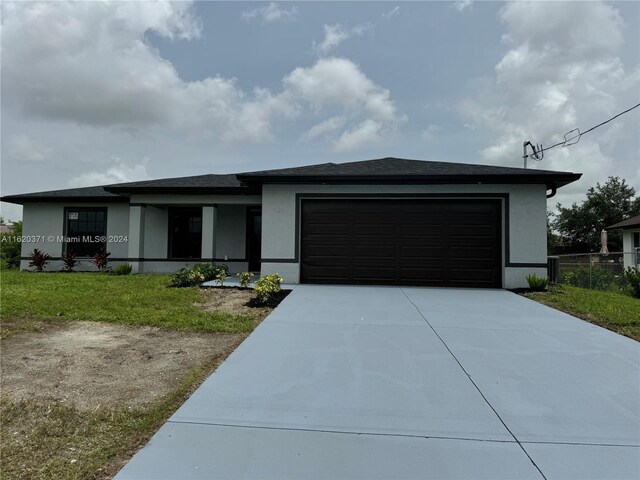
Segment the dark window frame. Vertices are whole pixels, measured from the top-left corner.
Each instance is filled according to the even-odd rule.
[[[102,207],[82,206],[78,207],[70,206],[65,206],[63,210],[63,235],[65,238],[69,237],[69,212],[74,211],[99,211],[104,212],[104,232],[102,235],[106,237],[108,230],[108,207]],[[62,255],[66,254],[70,246],[75,244],[64,241],[62,244]],[[92,258],[94,255],[78,255],[78,258]],[[107,241],[102,243],[102,249],[106,250],[107,246]],[[91,232],[95,235],[98,233]],[[100,247],[96,250],[99,251]]]

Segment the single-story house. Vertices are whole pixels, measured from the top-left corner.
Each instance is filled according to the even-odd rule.
[[[102,247],[110,252],[112,264],[131,263],[135,272],[173,272],[184,265],[212,261],[229,265],[232,273],[241,271],[278,272],[289,283],[370,284],[513,288],[526,286],[527,274],[547,275],[546,200],[561,187],[579,179],[582,174],[481,165],[385,158],[347,163],[331,163],[237,174],[193,176],[5,196],[1,200],[23,205],[24,237],[21,268],[28,269],[28,255],[35,247],[53,256],[48,271],[61,268],[61,255],[69,249],[86,258],[81,267],[91,269],[88,258]]]
[[[605,228],[608,230],[623,230],[623,262],[624,268],[640,266],[640,215],[638,215],[624,220]]]

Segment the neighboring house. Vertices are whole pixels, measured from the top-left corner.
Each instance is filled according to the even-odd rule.
[[[379,284],[511,288],[527,286],[525,278],[530,273],[546,276],[546,198],[555,194],[556,189],[579,179],[582,174],[490,166],[388,158],[339,164],[332,163],[230,175],[205,175],[6,196],[1,200],[24,205],[24,236],[40,236],[36,242],[22,244],[23,268],[28,268],[27,254],[37,247],[54,257],[48,270],[59,269],[61,254],[68,248],[87,258],[102,247],[110,251],[112,263],[129,262],[136,272],[174,272],[177,268],[197,262],[227,263],[233,273],[247,270],[281,274],[287,283]],[[97,235],[99,242],[71,241]],[[89,260],[81,262],[84,268],[90,268]]]
[[[605,228],[608,230],[623,230],[623,258],[624,268],[640,265],[640,215],[638,215],[627,219],[607,227]]]
[[[15,226],[11,223],[7,223],[9,224],[0,224],[0,234],[4,233],[8,233],[12,231],[14,227]]]

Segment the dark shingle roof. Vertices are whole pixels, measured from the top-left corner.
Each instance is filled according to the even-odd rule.
[[[101,186],[86,187],[48,191],[3,196],[1,200],[5,202],[20,204],[29,202],[58,201],[65,201],[71,199],[90,202],[100,201],[119,202],[117,201],[128,202],[128,197],[108,192]]]
[[[636,227],[640,227],[640,215],[638,215],[633,217],[629,218],[617,223],[606,227],[606,229],[624,229]]]
[[[248,183],[255,182],[298,182],[304,180],[310,180],[346,183],[354,180],[358,181],[416,183],[509,183],[519,180],[515,183],[545,183],[552,187],[558,187],[579,179],[581,175],[575,173],[473,164],[414,160],[388,157],[386,158],[345,163],[330,163],[272,170],[249,172],[237,175],[240,180]]]
[[[108,185],[103,188],[112,192],[158,192],[163,191],[167,193],[175,193],[182,190],[194,193],[194,191],[229,191],[236,190],[241,191],[248,190],[247,186],[242,184],[237,178],[236,174],[224,174],[220,175],[212,174],[203,175],[160,179],[156,180],[149,180]]]
[[[128,194],[137,193],[170,194],[174,193],[193,194],[217,193],[226,194],[244,194],[259,193],[261,183],[345,183],[448,184],[499,183],[546,184],[547,188],[557,188],[577,180],[582,175],[574,173],[483,165],[387,158],[346,163],[326,163],[315,165],[233,174],[217,175],[213,174],[140,181],[100,186],[5,196],[0,200],[20,204],[28,202],[74,200],[81,201],[128,201]]]

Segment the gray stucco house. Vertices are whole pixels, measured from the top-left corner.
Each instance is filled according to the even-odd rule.
[[[581,174],[478,165],[387,158],[339,164],[335,163],[235,174],[194,176],[6,196],[1,200],[24,205],[23,234],[35,241],[23,243],[22,268],[28,268],[28,255],[35,247],[52,255],[49,271],[61,268],[60,257],[67,248],[87,257],[101,247],[111,252],[111,263],[132,263],[135,272],[171,272],[190,263],[213,261],[228,264],[232,272],[251,270],[264,274],[278,272],[290,283],[389,284],[437,286],[514,288],[526,286],[525,276],[531,273],[546,276],[546,200],[561,187],[580,178]],[[87,237],[101,239],[97,242],[76,241]],[[91,264],[85,259],[80,267],[91,269]]]
[[[606,227],[607,230],[622,230],[623,238],[623,264],[624,268],[640,266],[640,215],[638,215],[624,220],[615,224]]]

